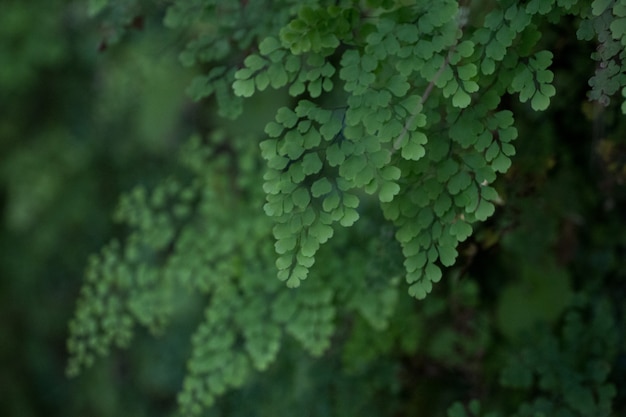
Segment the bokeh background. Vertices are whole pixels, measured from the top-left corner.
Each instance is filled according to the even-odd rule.
[[[88,256],[119,232],[112,220],[113,209],[121,193],[136,184],[151,184],[167,174],[171,153],[188,134],[190,128],[184,117],[193,118],[194,107],[184,92],[191,73],[178,64],[175,39],[149,21],[137,23],[126,32],[123,45],[109,46],[110,38],[115,35],[107,25],[87,16],[86,2],[57,0],[35,2],[3,1],[0,10],[0,416],[88,416],[145,415],[158,396],[145,402],[139,393],[151,385],[151,381],[135,381],[120,374],[119,367],[103,361],[83,377],[72,380],[65,378],[67,323],[72,315]],[[168,394],[177,391],[173,385]]]

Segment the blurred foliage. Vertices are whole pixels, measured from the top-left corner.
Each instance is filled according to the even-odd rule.
[[[138,182],[153,183],[170,164],[168,155],[189,132],[185,118],[194,117],[194,109],[182,91],[192,75],[181,70],[173,50],[162,44],[176,41],[163,32],[146,27],[136,40],[129,34],[129,43],[98,52],[102,31],[86,14],[82,2],[42,1],[26,3],[9,1],[0,6],[0,109],[0,271],[0,354],[3,371],[0,375],[0,414],[8,416],[61,415],[115,416],[124,410],[140,416],[160,407],[135,401],[139,394],[135,387],[148,387],[133,381],[146,376],[126,377],[119,363],[112,361],[99,364],[91,375],[81,381],[69,381],[63,376],[67,356],[65,345],[66,331],[87,257],[118,231],[112,226],[111,213],[120,193]],[[155,395],[159,396],[164,387],[152,382]],[[152,354],[169,356],[166,348]]]
[[[223,15],[202,18],[197,1],[178,2],[181,8],[166,13],[162,2],[115,1],[116,8],[105,8],[107,1],[89,1],[90,13],[102,12],[98,20],[88,17],[85,4],[74,1],[8,2],[0,6],[0,153],[0,359],[0,416],[147,416],[172,415],[177,408],[176,398],[189,371],[183,365],[193,354],[192,336],[204,318],[208,292],[179,289],[155,300],[170,314],[166,321],[143,321],[157,336],[140,327],[132,327],[133,343],[125,349],[113,349],[77,378],[65,378],[67,328],[90,256],[113,238],[123,241],[145,222],[145,240],[151,244],[164,239],[158,216],[148,222],[143,213],[181,212],[173,231],[178,240],[184,225],[207,236],[186,241],[171,271],[197,267],[192,276],[209,276],[215,270],[188,260],[230,256],[229,242],[235,241],[236,270],[257,273],[267,284],[243,289],[253,312],[263,311],[263,303],[285,290],[272,271],[241,261],[274,256],[266,225],[257,230],[246,221],[263,205],[262,180],[253,176],[259,167],[258,134],[277,108],[291,103],[285,91],[268,91],[241,104],[212,71],[234,50],[250,48],[257,34],[287,23],[294,2],[254,2],[253,21],[222,6]],[[541,27],[541,46],[552,49],[555,94],[547,111],[538,114],[527,105],[505,98],[500,106],[514,112],[519,136],[511,169],[493,184],[501,197],[494,216],[475,229],[473,237],[460,244],[458,261],[423,302],[408,297],[401,283],[403,256],[379,210],[366,204],[361,228],[334,237],[334,245],[320,249],[320,273],[307,279],[302,288],[326,306],[332,327],[320,356],[310,356],[302,347],[304,326],[293,325],[281,339],[276,360],[268,362],[262,373],[252,368],[246,383],[216,399],[207,416],[353,416],[618,416],[626,414],[626,229],[626,124],[620,111],[621,99],[608,101],[607,90],[595,89],[599,102],[587,100],[588,81],[605,60],[616,60],[615,55],[598,56],[596,64],[589,59],[596,47],[575,40],[579,19],[570,17]],[[219,202],[234,210],[206,225],[175,204],[185,188],[197,193],[207,184],[228,189],[252,188],[249,194],[227,194]],[[243,22],[252,32],[240,33],[234,42],[207,45],[208,34],[235,28]],[[141,251],[138,256],[165,272],[171,249],[166,243],[162,252]],[[472,3],[477,26],[494,1]],[[198,99],[213,93],[217,98],[194,103],[184,95],[188,85]],[[199,194],[193,194],[189,209],[219,215],[209,207],[197,207]],[[236,252],[247,242],[257,241],[258,253]],[[217,102],[225,115],[243,114],[237,122],[219,118]],[[263,22],[263,13],[278,3],[282,10]],[[213,52],[194,63],[188,58],[204,48]],[[149,199],[161,189],[167,196],[162,204]],[[166,191],[173,178],[179,182],[173,198]],[[325,287],[332,287],[336,295],[325,305]],[[366,1],[370,7],[385,7],[390,1]],[[243,351],[243,341],[234,339],[233,352]],[[203,154],[209,145],[221,151],[215,156]],[[392,280],[379,282],[374,271],[381,271]],[[112,213],[132,226],[114,223]],[[220,170],[208,171],[207,157]],[[233,219],[241,220],[229,233]]]

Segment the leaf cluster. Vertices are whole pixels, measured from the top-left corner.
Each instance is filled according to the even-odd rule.
[[[114,345],[127,346],[136,322],[158,333],[194,292],[205,300],[203,319],[192,338],[192,351],[179,399],[182,413],[197,415],[231,389],[244,387],[256,372],[271,369],[287,334],[315,356],[327,353],[339,322],[347,317],[381,330],[387,328],[398,304],[399,276],[404,276],[410,296],[423,300],[457,261],[460,246],[504,203],[493,183],[511,168],[518,133],[513,112],[502,106],[514,95],[532,111],[546,111],[554,95],[553,53],[540,47],[542,25],[571,14],[583,19],[578,35],[582,40],[597,37],[603,46],[593,58],[605,66],[591,80],[591,98],[600,100],[622,89],[621,53],[614,45],[623,44],[621,3],[595,0],[590,6],[570,0],[515,2],[504,0],[487,13],[481,25],[468,24],[471,8],[453,0],[406,2],[230,2],[199,0],[176,0],[165,10],[165,26],[190,32],[191,38],[180,57],[184,64],[205,66],[204,74],[191,83],[190,94],[197,99],[214,94],[222,116],[237,117],[243,110],[243,100],[275,90],[289,97],[289,103],[278,108],[262,134],[233,136],[219,130],[207,137],[191,139],[181,158],[188,174],[162,183],[152,190],[140,187],[121,199],[117,217],[131,229],[124,243],[113,242],[91,260],[75,318],[70,325],[70,374],[76,373]],[[443,332],[433,350],[451,356],[458,345],[453,332]],[[542,379],[546,363],[532,361],[527,364]],[[542,402],[519,414],[552,410]],[[505,381],[527,378],[511,367]],[[595,405],[584,402],[571,405],[594,411]],[[453,406],[450,416],[462,416],[465,409]],[[571,390],[585,391],[582,382]]]

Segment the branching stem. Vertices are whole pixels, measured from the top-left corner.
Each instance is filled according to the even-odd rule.
[[[454,48],[452,48],[449,52],[444,61],[437,72],[434,77],[428,85],[422,95],[419,103],[420,107],[425,103],[431,93],[433,89],[435,84],[442,74],[449,62],[450,56]],[[410,118],[406,122],[400,135],[395,141],[393,145],[393,150],[394,152],[401,148],[404,139],[408,132],[409,127],[414,121],[416,117],[419,112],[413,113]]]
[[[449,63],[451,55],[455,50],[457,43],[455,43],[449,50],[447,55],[442,64],[435,75],[426,88],[422,95],[419,103],[420,107],[423,106],[431,93],[436,83]],[[414,113],[416,114],[412,114],[406,122],[401,133],[398,138],[394,141],[393,146],[392,153],[394,153],[401,148],[404,139],[408,132],[409,126],[413,123],[419,112]],[[461,35],[463,30],[463,29],[467,21],[467,14],[468,10],[466,5],[466,1],[460,1],[459,28]]]

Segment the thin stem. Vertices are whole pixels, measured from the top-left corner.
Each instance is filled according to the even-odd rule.
[[[437,72],[434,77],[428,85],[422,95],[419,103],[420,107],[425,103],[434,88],[435,84],[442,74],[449,62],[450,55],[454,49],[454,46],[449,52],[444,61]],[[398,138],[394,141],[393,150],[395,152],[400,148],[405,137],[407,135],[409,126],[413,123],[416,117],[419,112],[414,113],[406,122],[401,133]]]
[[[426,88],[419,102],[420,108],[425,103],[432,91],[436,83],[449,63],[451,55],[455,50],[458,40],[462,37],[463,29],[467,21],[462,15],[459,15],[458,29],[460,30],[461,34],[455,43],[450,48],[447,55],[439,69],[431,81]],[[413,123],[419,112],[417,112],[410,117],[406,122],[401,133],[398,138],[394,141],[393,146],[392,153],[394,153],[401,148],[404,139],[408,132],[409,126]],[[467,11],[466,0],[462,0],[460,3],[460,13]]]

